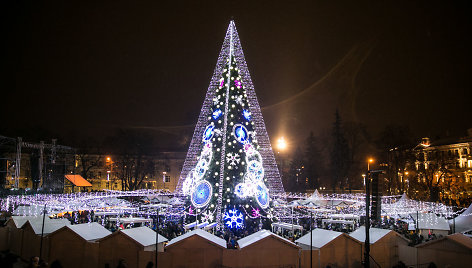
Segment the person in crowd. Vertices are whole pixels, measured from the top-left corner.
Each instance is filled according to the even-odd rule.
[[[33,257],[31,257],[30,260],[28,267],[29,268],[35,268],[39,267],[39,261],[40,261],[39,257],[35,256]]]

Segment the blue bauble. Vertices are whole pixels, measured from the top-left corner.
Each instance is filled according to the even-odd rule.
[[[251,113],[247,110],[243,110],[243,113],[242,113],[245,119],[249,121],[251,120]]]
[[[222,112],[220,109],[216,109],[212,114],[212,116],[215,120],[219,118],[221,116]]]
[[[211,141],[209,140],[213,137],[214,133],[214,127],[215,129],[214,125],[208,125],[205,130],[203,136],[203,141],[206,142]]]
[[[241,143],[245,144],[245,143],[249,142],[249,135],[247,129],[243,125],[239,124],[238,124],[234,126],[233,130],[235,138]]]
[[[258,204],[264,209],[268,207],[269,205],[269,195],[267,190],[266,187],[265,187],[260,184],[258,184],[256,189],[256,199]]]
[[[209,182],[205,180],[200,180],[202,181],[197,182],[195,186],[191,195],[191,201],[194,206],[198,208],[200,208],[206,206],[209,202],[211,198],[212,191],[212,187]]]

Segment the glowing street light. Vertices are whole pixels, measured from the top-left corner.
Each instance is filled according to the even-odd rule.
[[[374,162],[374,159],[373,158],[369,158],[367,163],[368,165],[368,170],[370,170],[370,164]]]
[[[107,187],[109,190],[110,186],[110,176],[113,168],[113,164],[112,160],[110,156],[108,156],[106,157],[106,161],[107,171],[106,169],[107,177]]]
[[[287,147],[287,143],[284,137],[280,137],[277,141],[277,146],[278,150],[282,151],[286,149]]]

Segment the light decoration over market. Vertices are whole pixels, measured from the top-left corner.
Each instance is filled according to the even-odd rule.
[[[131,215],[148,218],[156,216],[156,207],[160,210],[159,214],[166,219],[178,221],[185,215],[201,217],[201,220],[212,221],[216,215],[214,211],[208,210],[200,214],[193,211],[191,207],[187,207],[180,205],[171,205],[172,201],[167,204],[154,204],[144,205],[140,203],[126,201],[127,197],[167,196],[172,197],[171,193],[165,191],[149,190],[139,190],[135,191],[111,191],[91,193],[57,194],[13,195],[0,199],[0,206],[2,211],[8,211],[19,216],[41,216],[45,205],[48,216],[66,212],[83,211],[96,212],[111,212],[119,219]],[[244,211],[249,218],[270,218],[276,221],[291,222],[296,222],[300,219],[310,218],[310,213],[315,218],[328,218],[349,219],[355,216],[363,216],[365,212],[365,201],[362,194],[340,194],[320,195],[314,200],[311,195],[296,193],[286,193],[284,197],[289,197],[294,201],[282,203],[283,200],[276,195],[272,197],[282,202],[272,209],[264,216],[257,217],[258,209],[250,206]],[[452,207],[431,202],[426,202],[407,199],[400,196],[384,196],[382,200],[382,217],[398,219],[408,222],[416,220],[409,215],[419,213],[434,213],[449,220],[455,217],[471,217],[471,213],[464,214],[465,208]],[[98,222],[104,224],[103,219]]]

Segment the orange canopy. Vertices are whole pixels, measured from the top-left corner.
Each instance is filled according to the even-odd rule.
[[[77,175],[65,175],[65,178],[75,185],[75,186],[82,187],[90,187],[93,185],[82,177],[83,176]]]

